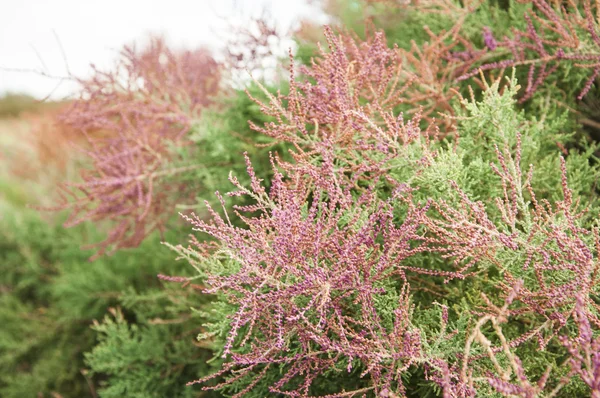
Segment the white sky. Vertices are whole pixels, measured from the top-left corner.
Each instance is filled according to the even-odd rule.
[[[66,55],[70,72],[79,77],[88,75],[91,62],[101,68],[109,67],[122,45],[145,39],[150,34],[165,34],[170,44],[191,48],[203,45],[216,49],[222,42],[222,34],[227,27],[224,18],[240,22],[250,15],[259,15],[265,9],[286,31],[297,18],[315,17],[319,12],[307,5],[305,0],[160,0],[0,0],[0,95],[8,91],[28,93],[41,99],[54,91],[58,81],[31,73],[6,71],[1,68],[47,70],[51,75],[66,76],[65,62],[54,32],[58,37]],[[68,83],[64,83],[53,93],[52,98],[60,98],[69,94],[74,88]]]

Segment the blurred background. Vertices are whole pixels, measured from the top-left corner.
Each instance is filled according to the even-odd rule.
[[[453,137],[459,122],[468,138],[461,141],[465,155],[435,157],[431,174],[421,174],[425,195],[444,196],[451,188],[432,187],[457,174],[478,198],[499,187],[483,171],[496,154],[484,128],[501,113],[518,142],[517,126],[530,126],[525,111],[532,115],[528,159],[534,159],[544,199],[558,200],[563,184],[557,150],[564,152],[570,183],[581,184],[578,196],[596,198],[600,127],[600,93],[596,79],[600,73],[596,52],[588,64],[573,63],[598,45],[597,26],[570,12],[564,21],[576,20],[587,44],[568,34],[568,42],[545,41],[555,52],[550,62],[528,17],[537,8],[536,20],[553,35],[561,30],[538,16],[548,14],[543,1],[367,0],[105,0],[98,2],[70,0],[0,0],[0,398],[140,398],[237,396],[254,377],[252,371],[224,387],[222,378],[211,379],[219,392],[204,392],[201,385],[185,386],[221,369],[226,333],[235,307],[206,293],[193,267],[197,252],[185,251],[193,228],[180,215],[194,213],[202,220],[212,219],[208,204],[218,211],[253,202],[238,195],[219,197],[214,192],[232,192],[230,172],[243,187],[260,179],[267,189],[274,176],[269,154],[276,153],[284,163],[293,159],[289,149],[299,149],[310,163],[314,148],[310,135],[305,149],[295,140],[307,131],[323,134],[322,147],[329,146],[328,131],[341,130],[339,143],[357,142],[352,151],[372,146],[351,134],[364,132],[352,123],[373,123],[361,111],[368,108],[411,143],[415,124],[434,125],[432,137]],[[479,297],[480,283],[440,286],[419,275],[418,287],[431,305],[433,298],[448,296],[472,313],[480,314],[476,299],[467,306],[465,297]],[[513,74],[525,89],[517,108],[505,83],[482,106],[460,100],[470,95],[480,99],[508,65],[536,65],[518,68]],[[345,368],[330,368],[318,390],[326,396],[341,388],[369,383],[358,366],[346,373]],[[411,387],[410,397],[441,396],[440,390],[418,366],[406,381]],[[419,146],[396,165],[398,182],[405,178],[404,165],[421,164],[425,156]],[[438,307],[422,312],[425,327],[438,330]],[[546,376],[547,360],[532,349],[532,368]],[[256,390],[265,392],[282,368],[272,367]],[[495,41],[512,33],[523,50],[518,62],[507,58],[514,54],[513,40]],[[243,228],[242,216],[230,212],[229,223]],[[220,273],[229,259],[208,264]],[[486,284],[495,289],[496,274],[487,273]],[[394,294],[384,294],[381,306],[396,300]],[[415,256],[416,265],[430,264],[430,258]],[[465,351],[447,346],[452,358]],[[431,263],[446,269],[447,264],[436,257]],[[404,296],[395,280],[391,282],[399,298]],[[383,95],[385,99],[373,107],[370,101]],[[307,92],[315,103],[304,107]],[[475,117],[461,117],[465,107]],[[482,62],[487,73],[476,74]],[[381,396],[396,397],[385,388]],[[387,143],[375,150],[388,152]],[[564,397],[583,395],[566,391]]]
[[[148,46],[153,38],[159,38],[170,51],[179,52],[202,48],[208,50],[216,61],[223,63],[231,48],[238,46],[236,55],[249,51],[239,35],[265,35],[257,21],[266,21],[275,34],[268,38],[268,54],[260,56],[260,64],[253,64],[251,73],[256,78],[273,78],[276,70],[290,49],[295,52],[297,45],[292,36],[304,22],[324,24],[329,18],[319,2],[302,0],[279,1],[275,0],[234,0],[214,1],[210,0],[157,2],[108,0],[92,6],[88,3],[72,0],[49,2],[38,0],[28,0],[19,2],[3,2],[0,6],[0,174],[4,188],[0,193],[0,199],[36,187],[25,184],[23,178],[47,183],[52,188],[58,179],[65,178],[67,158],[77,157],[76,152],[66,147],[76,133],[56,124],[57,117],[71,102],[82,95],[82,82],[90,80],[99,71],[109,71],[118,63],[125,45],[140,51]],[[229,78],[227,84],[240,86],[250,81],[249,64],[237,68],[228,68]],[[48,205],[54,201],[49,192],[38,193],[32,203]],[[43,167],[45,162],[57,161],[60,167]],[[61,174],[49,178],[48,174]]]
[[[528,149],[522,161],[535,164],[541,198],[557,201],[564,188],[558,149],[565,155],[569,183],[581,185],[575,192],[596,210],[600,125],[599,54],[586,52],[598,46],[597,24],[576,12],[567,12],[562,20],[547,11],[547,4],[585,6],[590,3],[528,0],[186,0],[156,1],[0,0],[0,398],[136,398],[249,396],[241,391],[257,382],[255,397],[282,377],[285,365],[271,367],[265,377],[241,372],[225,383],[221,373],[210,381],[219,392],[204,392],[201,385],[185,386],[219,371],[235,305],[207,292],[193,267],[200,254],[184,247],[197,238],[182,214],[209,221],[212,209],[246,208],[254,202],[243,195],[219,196],[214,192],[232,192],[232,181],[244,188],[260,180],[268,189],[274,176],[270,155],[276,153],[278,168],[295,158],[316,168],[332,135],[344,149],[340,169],[370,176],[380,156],[397,160],[390,183],[413,180],[423,194],[442,199],[450,190],[450,184],[435,186],[455,176],[478,198],[502,193],[486,165],[498,158],[492,144],[520,147],[518,129],[528,125]],[[417,285],[425,306],[416,319],[432,331],[438,328],[438,298],[451,297],[464,313],[480,315],[481,285],[496,291],[499,272],[483,272],[485,283],[441,284],[449,272],[441,271],[436,283],[417,273]],[[341,362],[312,369],[320,380],[316,396],[332,396],[334,391],[360,391],[370,380],[361,376],[360,359],[343,355]],[[403,375],[410,397],[441,396],[424,363]],[[380,294],[380,286],[369,285],[370,294],[380,295],[389,328],[398,334],[391,303],[405,297],[405,283],[390,279],[390,294]],[[409,171],[430,161],[415,137],[419,127],[439,141],[442,156],[432,158],[430,173]],[[545,315],[534,335],[523,331],[536,324],[518,319],[514,341],[531,342],[550,318]],[[397,139],[416,151],[391,151],[369,113]],[[446,252],[442,258],[414,256],[416,265],[447,271]],[[512,73],[523,87],[517,106],[512,99],[514,84],[500,79],[509,66],[518,66]],[[547,364],[537,347],[530,351],[531,366],[545,381]],[[504,120],[512,133],[483,134],[496,118]],[[229,260],[220,258],[206,265],[217,274],[228,272]],[[405,184],[381,186],[386,195],[405,197]],[[370,146],[376,155],[367,166],[357,154]],[[209,237],[198,235],[203,254],[215,249]],[[232,211],[226,221],[244,229],[243,216]],[[541,46],[531,18],[549,36]],[[463,349],[448,345],[446,353],[453,361]],[[352,207],[352,221],[365,215]],[[364,374],[383,370],[383,361]],[[380,396],[397,397],[385,387]],[[571,21],[578,26],[580,39],[571,29]],[[462,101],[470,96],[490,102]],[[565,390],[564,397],[584,395]],[[461,194],[452,196],[464,208]],[[322,283],[322,291],[329,293],[329,283]],[[494,266],[505,260],[490,257]],[[452,331],[455,340],[468,341]],[[394,370],[404,365],[394,359]],[[549,58],[545,46],[553,48]]]
[[[211,347],[194,347],[200,326],[189,310],[203,303],[194,285],[184,288],[158,280],[157,273],[182,274],[190,273],[161,242],[185,242],[190,229],[179,220],[178,209],[166,207],[159,194],[171,190],[176,203],[182,186],[191,187],[184,195],[190,208],[204,197],[212,197],[215,189],[229,189],[228,170],[245,171],[242,151],[255,151],[247,123],[261,113],[241,88],[250,82],[248,71],[264,82],[275,79],[289,49],[298,50],[294,34],[307,20],[321,25],[327,18],[320,4],[297,0],[173,0],[169,1],[107,0],[101,2],[24,0],[0,2],[0,326],[0,397],[182,397],[205,396],[198,388],[187,388],[184,383],[210,373]],[[159,153],[166,159],[158,173],[169,174],[170,169],[194,171],[172,178],[177,188],[158,186],[154,216],[166,220],[160,229],[143,224],[126,239],[116,240],[113,232],[129,220],[92,215],[105,198],[79,192],[76,199],[63,200],[60,195],[86,181],[91,173],[98,177],[110,151],[121,151],[138,139],[153,147],[144,153]],[[197,96],[199,107],[172,102],[165,110],[185,114],[183,123],[190,132],[183,144],[171,135],[156,139],[166,121],[151,120],[148,128],[130,129],[114,121],[135,116],[138,110],[154,112],[169,95]],[[111,77],[137,86],[128,90],[110,83]],[[157,75],[159,88],[139,81]],[[98,255],[111,247],[123,249],[111,255]],[[184,76],[173,76],[173,70],[184,71]],[[117,186],[115,192],[122,195],[124,186]],[[260,156],[269,165],[264,148]],[[143,155],[135,165],[145,166]],[[108,238],[108,245],[94,245]],[[159,71],[162,65],[176,69]],[[90,201],[80,207],[82,197]],[[102,152],[104,159],[93,158]]]
[[[61,0],[50,2],[39,0],[26,0],[17,2],[3,2],[0,6],[0,93],[12,92],[26,94],[41,99],[51,94],[51,99],[60,99],[70,95],[76,88],[75,84],[65,79],[70,74],[82,78],[90,77],[90,63],[102,69],[112,65],[121,47],[134,42],[142,43],[148,36],[164,35],[170,46],[189,49],[201,46],[219,52],[231,38],[232,27],[246,26],[251,19],[263,16],[274,23],[279,31],[289,33],[302,20],[321,20],[326,17],[316,3],[309,4],[306,0],[218,0],[177,0],[161,2],[107,0],[92,6],[88,3],[75,0]],[[288,38],[281,43],[281,50],[285,53],[294,43]]]

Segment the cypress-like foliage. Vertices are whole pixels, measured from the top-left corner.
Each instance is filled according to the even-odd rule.
[[[200,397],[211,396],[250,397],[600,397],[600,297],[597,103],[600,9],[592,1],[514,0],[485,2],[445,0],[395,1],[334,0],[323,3],[332,17],[332,26],[318,27],[305,23],[296,38],[300,48],[286,66],[290,76],[286,83],[231,83],[242,64],[262,65],[232,46],[229,64],[219,64],[206,52],[171,53],[160,41],[140,53],[126,48],[123,65],[129,84],[123,87],[113,73],[97,72],[65,121],[90,139],[82,160],[83,180],[69,185],[82,191],[71,203],[73,229],[63,229],[22,207],[20,194],[6,195],[0,230],[2,257],[0,331],[0,396]],[[266,21],[241,41],[266,48],[274,32]],[[92,264],[84,261],[91,253],[79,246],[106,238]]]

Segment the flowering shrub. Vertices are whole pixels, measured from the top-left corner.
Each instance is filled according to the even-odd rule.
[[[597,12],[589,0],[582,1],[581,5],[571,2],[559,7],[553,7],[551,3],[544,0],[526,1],[533,7],[524,14],[526,30],[515,29],[511,37],[505,37],[500,41],[495,38],[490,28],[486,27],[483,32],[484,41],[488,50],[492,52],[510,52],[511,58],[478,66],[476,71],[463,75],[458,79],[465,79],[476,74],[478,70],[485,70],[521,66],[528,66],[527,82],[522,101],[529,99],[551,74],[556,73],[562,62],[568,62],[571,67],[584,69],[586,77],[577,98],[582,99],[589,91],[600,70],[598,65],[600,38],[597,32]]]
[[[236,189],[230,196],[251,196],[255,204],[236,208],[247,227],[232,226],[225,205],[223,217],[209,207],[214,221],[185,216],[195,229],[214,238],[208,243],[192,239],[191,246],[174,248],[192,264],[225,313],[226,321],[207,314],[207,331],[199,337],[215,343],[224,363],[221,371],[191,383],[204,383],[218,376],[226,380],[213,387],[239,396],[277,394],[293,396],[404,396],[416,390],[406,379],[421,374],[432,390],[449,397],[489,395],[522,396],[595,393],[594,336],[581,338],[581,349],[570,333],[588,325],[600,326],[596,298],[599,291],[596,226],[589,212],[598,206],[594,193],[582,209],[580,192],[592,193],[594,180],[580,177],[574,189],[569,186],[569,175],[595,173],[591,152],[568,152],[573,138],[554,133],[565,125],[527,118],[516,110],[517,80],[508,78],[502,93],[499,80],[484,87],[483,100],[457,98],[451,120],[458,130],[450,135],[437,134],[435,126],[421,130],[419,117],[404,123],[392,99],[404,93],[393,67],[398,49],[385,50],[382,33],[346,49],[344,40],[325,30],[330,52],[323,51],[310,67],[301,67],[299,79],[293,71],[289,96],[269,96],[269,102],[256,101],[275,121],[253,129],[294,146],[294,161],[272,161],[275,173],[268,190],[256,176],[247,157],[250,188],[229,177]],[[554,171],[556,178],[535,178],[535,167]],[[441,308],[441,326],[431,323],[435,306]],[[521,170],[525,160],[533,164],[526,173]],[[560,157],[561,149],[570,159]]]
[[[229,195],[249,195],[256,199],[256,204],[239,210],[262,212],[259,217],[245,218],[249,229],[236,228],[217,214],[210,224],[196,217],[189,218],[195,229],[212,235],[224,244],[217,250],[234,260],[226,269],[207,275],[208,293],[219,293],[238,309],[231,319],[232,328],[227,333],[223,356],[232,358],[226,369],[240,368],[234,373],[244,375],[255,369],[267,370],[270,366],[282,368],[283,376],[268,388],[270,392],[294,395],[287,386],[300,384],[299,390],[308,393],[316,377],[337,367],[343,367],[350,373],[356,365],[363,376],[368,376],[373,381],[360,391],[381,391],[398,388],[400,374],[417,358],[419,349],[419,333],[408,322],[411,309],[405,277],[399,263],[420,249],[409,244],[424,213],[425,208],[412,208],[402,226],[394,226],[391,206],[383,202],[378,203],[371,189],[367,189],[360,197],[354,199],[331,167],[322,187],[313,191],[301,180],[289,185],[284,183],[282,174],[276,172],[269,194],[254,176],[252,166],[247,170],[252,178],[251,190],[232,180],[239,190]],[[395,308],[383,308],[381,300],[397,303]],[[397,278],[399,294],[389,284]],[[313,198],[311,203],[304,202],[309,193]],[[191,254],[190,249],[179,248],[180,252]],[[382,237],[386,242],[376,243]]]
[[[112,232],[99,250],[136,246],[154,229],[168,229],[166,222],[177,209],[195,232],[187,245],[170,245],[191,267],[192,276],[175,268],[158,276],[162,283],[173,282],[167,295],[132,294],[122,302],[133,315],[112,310],[112,315],[93,325],[101,340],[85,357],[94,374],[106,378],[101,394],[155,396],[169,390],[161,381],[167,375],[190,375],[188,391],[173,387],[174,395],[193,396],[200,387],[210,394],[232,396],[352,397],[599,396],[600,283],[597,178],[599,170],[598,143],[579,126],[581,108],[574,95],[595,95],[597,23],[595,4],[536,0],[499,2],[411,1],[347,1],[352,19],[362,13],[369,17],[364,36],[346,27],[324,27],[324,39],[311,56],[291,57],[289,85],[274,88],[261,81],[247,86],[247,96],[222,97],[224,70],[205,53],[171,53],[157,41],[144,53],[126,50],[122,72],[100,73],[84,85],[85,95],[64,120],[88,134],[93,169],[69,189],[84,192],[73,200],[70,224],[108,220]],[[263,46],[274,33],[264,24],[250,42]],[[209,366],[186,371],[210,350],[214,356]],[[192,197],[205,195],[208,190],[218,191],[200,210]],[[227,174],[235,190],[225,195],[222,182]],[[228,52],[232,61],[239,55],[240,66],[248,60],[234,48]],[[187,337],[197,335],[197,356]],[[151,325],[178,325],[168,329],[152,329]],[[192,353],[179,360],[186,343]],[[182,307],[194,306],[194,313],[186,314]],[[270,145],[271,153],[255,148]]]
[[[111,72],[96,71],[92,79],[81,81],[82,89],[81,96],[63,116],[63,122],[87,136],[88,144],[82,148],[90,159],[92,168],[82,171],[82,182],[69,183],[64,186],[66,194],[64,208],[71,209],[71,215],[65,226],[73,226],[85,221],[109,220],[114,226],[105,241],[99,244],[99,255],[109,249],[137,246],[152,230],[162,228],[170,217],[169,211],[177,202],[186,201],[185,184],[177,181],[176,175],[195,167],[177,163],[182,161],[173,148],[189,143],[187,135],[202,109],[212,103],[212,98],[219,90],[219,66],[205,50],[178,53],[170,52],[162,39],[153,39],[148,47],[141,52],[132,47],[123,48],[119,65]],[[182,196],[174,197],[173,190]]]

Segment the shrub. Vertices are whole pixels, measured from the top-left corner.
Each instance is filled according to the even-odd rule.
[[[269,192],[260,183],[247,159],[250,189],[230,178],[237,190],[228,195],[253,197],[255,204],[235,208],[253,213],[242,217],[248,227],[238,228],[209,208],[214,218],[210,223],[196,216],[188,218],[195,230],[209,234],[218,244],[192,240],[192,246],[174,248],[199,271],[196,277],[208,285],[204,293],[216,296],[221,313],[207,315],[209,330],[198,338],[208,338],[226,361],[217,376],[226,376],[226,382],[213,387],[240,396],[262,396],[273,393],[295,396],[353,396],[364,395],[402,396],[419,391],[441,391],[445,396],[567,394],[596,394],[592,360],[565,362],[573,350],[571,331],[582,327],[581,320],[598,326],[596,238],[594,179],[585,177],[570,188],[568,174],[594,175],[596,166],[592,151],[567,151],[574,137],[556,133],[569,124],[568,118],[555,118],[554,124],[518,111],[515,98],[520,88],[513,77],[501,90],[500,79],[490,86],[483,80],[483,98],[456,102],[452,119],[458,131],[445,137],[419,128],[419,119],[406,122],[381,106],[381,96],[397,83],[388,77],[387,60],[362,69],[359,55],[349,62],[341,42],[325,30],[331,50],[302,70],[301,82],[290,81],[290,94],[259,102],[263,110],[277,121],[252,128],[280,140],[294,144],[294,162],[271,161],[286,172],[275,172]],[[559,178],[534,177],[537,165]],[[441,326],[433,326],[436,306],[442,309]],[[588,208],[578,208],[579,194],[588,195]],[[526,161],[535,165],[526,173],[521,170]],[[369,62],[384,52],[372,51]],[[593,337],[580,341],[591,348]],[[559,156],[561,149],[569,156],[569,162]]]
[[[181,173],[198,167],[184,163],[174,148],[190,145],[188,134],[199,117],[202,109],[209,105],[219,90],[220,73],[217,64],[205,49],[192,52],[173,53],[161,39],[153,39],[148,47],[141,52],[132,47],[124,47],[120,62],[114,70],[109,72],[97,71],[89,81],[81,81],[82,87],[81,96],[63,116],[63,122],[87,136],[88,144],[83,148],[91,163],[91,168],[81,172],[82,181],[65,184],[65,202],[62,208],[69,208],[72,212],[65,226],[73,226],[85,221],[110,221],[112,228],[105,240],[98,245],[98,255],[114,249],[138,246],[151,231],[163,229],[170,216],[169,210],[177,203],[189,202],[193,197],[179,177]]]
[[[102,249],[157,244],[145,239],[154,228],[172,231],[171,242],[181,242],[182,227],[166,224],[177,207],[194,232],[187,245],[168,245],[191,266],[188,272],[150,251],[147,269],[159,278],[141,282],[134,253],[122,272],[123,280],[106,274],[90,287],[92,271],[59,273],[46,288],[38,290],[38,268],[31,279],[8,276],[7,320],[42,303],[49,308],[68,308],[71,314],[111,313],[93,326],[99,341],[84,357],[101,396],[197,396],[201,389],[227,396],[353,397],[598,396],[600,298],[597,174],[597,142],[580,125],[584,108],[575,96],[595,95],[597,29],[596,6],[588,2],[505,1],[481,2],[439,0],[414,2],[348,1],[349,11],[339,17],[357,25],[362,15],[370,17],[364,36],[347,28],[324,28],[324,44],[304,48],[299,59],[290,54],[290,84],[272,88],[262,81],[248,85],[247,95],[220,87],[219,96],[207,88],[220,71],[197,77],[204,83],[189,89],[186,78],[201,70],[181,68],[192,53],[177,56],[155,43],[148,53],[125,50],[127,85],[122,86],[118,74],[99,74],[85,85],[90,97],[76,103],[72,123],[90,133],[95,170],[72,188],[92,191],[75,202],[74,225],[87,220],[116,222]],[[115,285],[119,291],[105,301],[59,298],[48,291],[87,291]],[[201,210],[195,200],[209,190],[218,191]],[[12,339],[16,359],[32,352]],[[42,323],[39,318],[23,325],[26,335]],[[235,190],[223,196],[226,172]],[[5,367],[14,373],[16,365],[5,357]],[[4,381],[8,392],[18,385]],[[197,58],[214,66],[212,58]],[[63,319],[53,314],[50,323]]]

